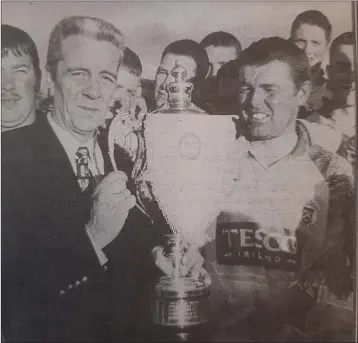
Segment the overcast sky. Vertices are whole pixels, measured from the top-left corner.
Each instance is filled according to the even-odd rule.
[[[352,26],[350,2],[267,2],[263,3],[255,2],[177,2],[34,2],[2,2],[2,22],[18,27],[28,32],[34,40],[38,47],[42,66],[45,61],[49,34],[56,23],[65,16],[74,15],[88,15],[102,18],[111,22],[121,30],[126,37],[127,45],[139,55],[144,67],[143,77],[153,78],[163,50],[170,42],[180,39],[188,38],[200,41],[204,36],[213,31],[222,30],[232,33],[240,40],[244,48],[254,41],[263,37],[274,36],[288,37],[291,23],[298,14],[307,9],[317,9],[323,12],[331,21],[333,28],[333,37],[345,31],[350,31]]]

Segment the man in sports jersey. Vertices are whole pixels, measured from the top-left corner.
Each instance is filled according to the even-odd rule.
[[[241,110],[240,126],[241,136],[238,141],[237,167],[233,179],[233,185],[217,219],[206,232],[207,240],[201,251],[204,261],[204,266],[211,278],[211,299],[213,312],[219,328],[218,340],[229,340],[228,331],[236,338],[247,334],[247,339],[258,341],[287,341],[304,338],[306,316],[315,303],[332,296],[338,299],[346,297],[351,291],[350,277],[353,257],[354,204],[350,168],[343,158],[312,143],[309,132],[302,122],[296,120],[299,108],[310,96],[309,65],[305,53],[289,41],[276,37],[259,40],[243,51],[239,68],[239,103]],[[157,248],[155,257],[157,266],[162,267]]]

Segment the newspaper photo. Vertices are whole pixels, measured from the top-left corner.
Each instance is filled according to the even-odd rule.
[[[357,52],[357,2],[342,1],[221,1],[1,1],[1,191],[1,342],[357,342],[356,254],[356,182]]]

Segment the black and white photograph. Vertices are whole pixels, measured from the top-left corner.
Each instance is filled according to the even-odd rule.
[[[351,1],[6,1],[1,1],[1,342],[357,342],[356,155],[358,4]]]

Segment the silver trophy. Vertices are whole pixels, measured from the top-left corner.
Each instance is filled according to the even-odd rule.
[[[206,243],[206,230],[215,219],[220,211],[220,205],[226,193],[225,189],[230,183],[236,131],[234,122],[230,116],[208,115],[191,103],[192,84],[186,81],[186,70],[177,61],[172,71],[173,81],[167,87],[168,103],[165,108],[146,115],[141,125],[137,125],[138,148],[132,173],[136,188],[137,206],[157,224],[165,221],[173,232],[168,237],[164,253],[173,263],[174,275],[162,277],[156,286],[155,302],[152,315],[153,322],[162,327],[177,329],[185,336],[188,329],[199,326],[210,321],[210,286],[190,275],[184,276],[179,275],[180,262],[184,252],[192,245],[199,248]]]

